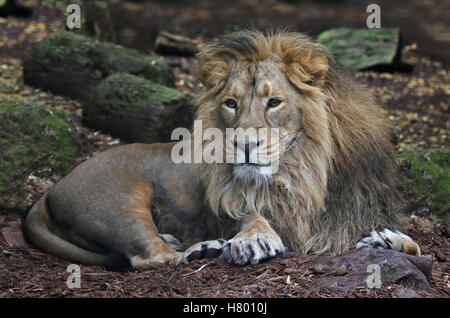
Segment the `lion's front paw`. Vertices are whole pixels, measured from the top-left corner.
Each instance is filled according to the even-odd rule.
[[[221,257],[226,263],[240,265],[253,264],[257,264],[274,257],[278,255],[282,255],[285,253],[286,249],[278,235],[274,233],[262,233],[257,234],[251,234],[247,236],[236,237],[227,242],[224,246]]]
[[[218,239],[216,240],[212,240],[200,242],[193,245],[186,250],[181,256],[178,261],[178,263],[187,263],[193,260],[199,259],[210,258],[215,258],[219,256],[223,250],[223,246],[228,242],[223,239]]]

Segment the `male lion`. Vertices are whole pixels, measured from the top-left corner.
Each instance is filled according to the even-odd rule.
[[[172,143],[146,145],[136,144],[120,146],[104,152],[83,163],[62,179],[33,206],[25,222],[25,233],[30,242],[52,254],[74,262],[121,267],[123,259],[135,269],[146,268],[155,264],[185,262],[199,258],[220,256],[230,264],[255,264],[283,253],[287,249],[307,253],[324,253],[334,255],[355,247],[389,248],[420,256],[420,248],[411,238],[395,230],[400,224],[400,217],[394,213],[399,202],[392,180],[394,161],[389,141],[389,128],[368,90],[347,78],[332,66],[330,53],[305,35],[286,31],[266,32],[247,30],[226,36],[201,50],[199,77],[206,89],[200,98],[197,119],[202,121],[203,128],[214,127],[223,131],[227,128],[279,128],[278,155],[279,169],[270,173],[257,155],[258,147],[272,148],[271,139],[248,139],[234,143],[236,154],[246,158],[244,163],[174,163],[171,157]]]

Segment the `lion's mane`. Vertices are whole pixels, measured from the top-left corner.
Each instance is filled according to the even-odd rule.
[[[337,70],[330,52],[307,36],[300,33],[285,31],[268,32],[247,30],[229,35],[203,48],[199,56],[201,60],[199,74],[200,79],[206,88],[205,92],[199,99],[197,119],[203,121],[203,129],[218,126],[214,97],[221,91],[228,76],[233,61],[248,61],[250,75],[259,61],[272,57],[283,62],[285,74],[292,84],[302,92],[303,102],[299,103],[302,113],[302,137],[295,145],[281,156],[279,169],[271,182],[256,180],[251,183],[243,183],[233,179],[231,167],[226,164],[199,164],[198,175],[205,188],[207,199],[213,211],[226,214],[234,218],[239,218],[247,214],[261,214],[267,218],[290,250],[303,252],[337,254],[355,246],[356,242],[373,229],[387,228],[398,228],[400,219],[395,212],[400,201],[392,182],[394,163],[392,149],[389,141],[390,129],[368,89],[354,82]],[[313,85],[305,85],[305,81],[312,81]]]

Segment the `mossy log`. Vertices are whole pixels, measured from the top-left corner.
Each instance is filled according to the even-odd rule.
[[[69,32],[64,32],[51,35],[43,41],[35,45],[25,57],[23,61],[24,79],[26,84],[48,90],[57,94],[84,100],[89,94],[91,89],[103,79],[115,73],[124,72],[136,75],[163,85],[172,87],[174,83],[174,74],[170,67],[158,58],[143,54],[131,49],[126,48],[110,43],[100,43],[89,37]]]
[[[28,176],[32,173],[37,176],[41,174],[64,174],[72,168],[79,148],[75,126],[64,113],[20,103],[15,101],[2,101],[0,107],[0,213],[23,207],[24,201],[24,186]]]
[[[170,141],[173,129],[180,127],[190,128],[192,124],[194,111],[192,99],[189,95],[130,74],[120,73],[109,76],[93,89],[89,99],[83,104],[83,122],[86,126],[104,131],[127,142],[140,142],[149,143]]]
[[[190,56],[194,55],[199,51],[198,45],[195,41],[189,38],[183,36],[162,31],[158,35],[155,41],[155,51],[160,54],[165,55]]]
[[[361,70],[366,69],[380,68],[385,69],[394,67],[400,62],[400,34],[398,29],[361,29],[337,28],[322,32],[317,38],[317,41],[329,49],[334,55],[339,63],[343,66],[348,68]]]

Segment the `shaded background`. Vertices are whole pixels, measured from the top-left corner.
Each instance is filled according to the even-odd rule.
[[[45,38],[59,32],[66,36],[64,12],[67,4],[75,2],[100,3],[105,0],[17,0],[18,7],[8,14],[0,12],[0,297],[274,297],[409,297],[450,297],[450,229],[443,222],[450,216],[450,106],[450,1],[417,0],[403,1],[364,1],[226,0],[222,1],[202,0],[109,1],[109,10],[105,20],[93,19],[101,24],[100,31],[111,30],[116,43],[145,52],[138,59],[156,58],[169,65],[174,74],[174,89],[193,96],[204,90],[197,80],[198,59],[193,56],[170,56],[155,53],[154,43],[159,31],[166,31],[196,39],[202,43],[226,32],[250,25],[285,26],[308,33],[314,37],[324,30],[339,27],[366,28],[367,5],[376,2],[381,8],[381,27],[398,27],[403,37],[402,61],[410,66],[408,72],[363,70],[352,72],[356,80],[366,85],[376,97],[393,128],[392,142],[399,160],[399,187],[408,202],[404,215],[409,219],[406,231],[420,246],[424,255],[432,255],[433,259],[429,290],[414,290],[397,281],[379,289],[355,288],[343,282],[354,279],[355,271],[336,270],[336,265],[325,269],[322,263],[314,264],[311,257],[293,253],[284,258],[277,258],[263,264],[241,268],[224,268],[209,260],[197,261],[181,266],[169,266],[142,272],[110,272],[99,266],[83,266],[82,289],[68,290],[66,284],[68,262],[45,253],[26,243],[22,234],[23,218],[33,203],[67,172],[59,168],[58,152],[51,147],[61,146],[54,130],[48,128],[57,112],[66,137],[77,140],[75,152],[65,162],[68,170],[100,152],[128,141],[125,135],[116,136],[110,131],[101,127],[83,125],[89,103],[41,88],[38,80],[33,84],[24,80],[24,55]],[[2,180],[2,173],[8,172],[9,158],[2,154],[19,149],[14,159],[16,163],[12,176]],[[54,60],[40,57],[27,65],[44,64],[54,66]],[[49,67],[46,74],[55,86],[62,81]],[[79,64],[70,64],[77,56],[75,48],[68,61],[72,70],[83,71]],[[19,110],[9,117],[3,110],[12,107]],[[138,126],[134,120],[133,125],[143,130],[150,125],[146,121]],[[178,107],[174,115],[167,118],[181,118]],[[127,106],[136,101],[132,98],[125,98]],[[359,254],[354,254],[353,262],[359,263]],[[12,198],[5,204],[4,194]],[[100,109],[102,103],[91,103]],[[108,103],[117,99],[107,98]]]
[[[413,0],[403,1],[381,0],[360,1],[356,0],[324,0],[320,1],[308,0],[229,0],[225,1],[211,0],[154,0],[152,1],[111,1],[111,12],[118,43],[143,50],[151,49],[158,31],[162,29],[193,36],[201,34],[209,37],[250,24],[274,26],[288,26],[315,36],[324,30],[342,26],[358,28],[365,28],[368,15],[365,10],[370,3],[377,3],[381,8],[381,27],[399,27],[405,43],[417,42],[419,49],[432,58],[449,63],[450,59],[450,1],[442,0]]]
[[[215,0],[139,0],[133,1],[111,0],[109,3],[111,15],[111,21],[116,38],[115,42],[146,52],[152,50],[155,38],[161,29],[193,37],[201,37],[205,39],[249,25],[276,26],[287,26],[314,36],[327,29],[344,26],[358,28],[366,28],[366,20],[369,14],[365,10],[370,3],[377,3],[381,8],[381,26],[386,28],[391,27],[399,27],[405,44],[417,42],[420,52],[434,59],[448,64],[450,60],[450,0],[413,0],[403,1],[381,0],[374,1],[342,0],[337,1],[329,0],[229,0],[225,1]],[[61,17],[61,12],[51,7],[65,8],[66,3],[77,2],[65,0],[18,0],[17,3],[33,8],[33,17],[41,21],[55,20],[56,17]],[[20,55],[28,47],[21,47],[27,43],[22,41],[17,48],[13,43],[5,47],[0,47],[0,55]],[[55,29],[63,27],[65,21],[59,18]],[[20,36],[20,26],[17,26],[17,35]],[[29,36],[33,36],[33,30],[29,30]],[[9,52],[4,51],[9,48]]]

